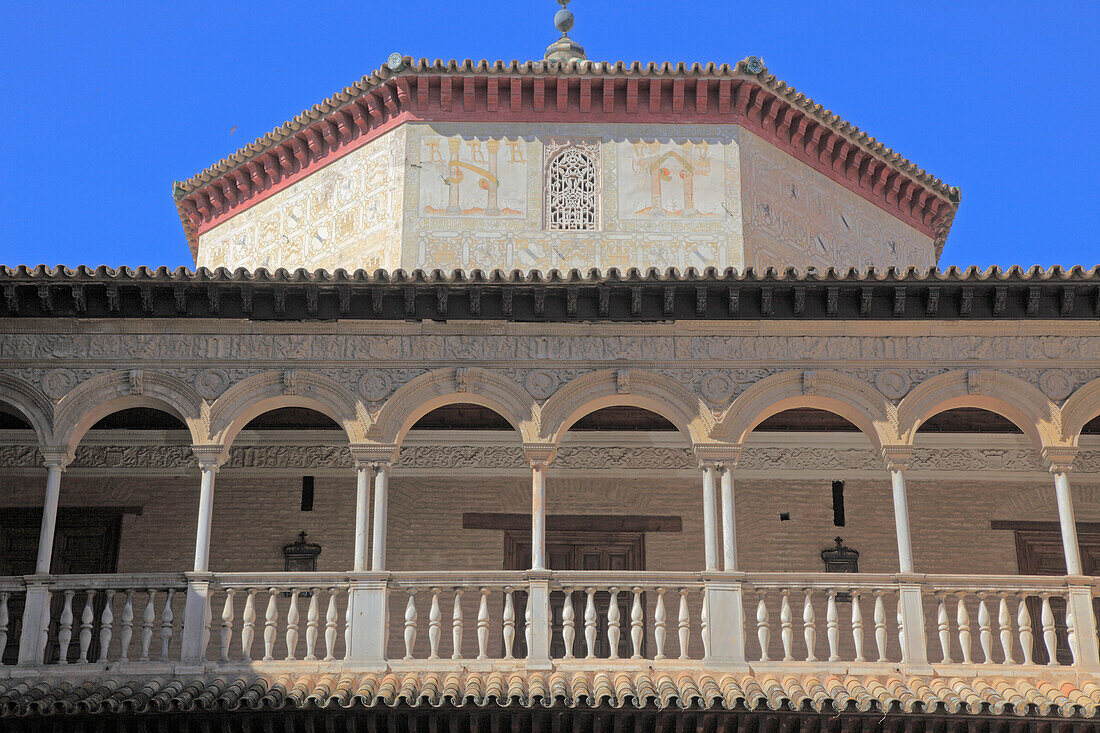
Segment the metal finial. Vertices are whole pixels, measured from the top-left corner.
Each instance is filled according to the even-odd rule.
[[[578,44],[568,37],[567,33],[574,27],[574,14],[566,7],[571,0],[557,0],[561,7],[556,13],[554,18],[555,26],[562,36],[548,48],[544,57],[547,61],[565,62],[578,61],[584,61],[586,57],[583,48]]]

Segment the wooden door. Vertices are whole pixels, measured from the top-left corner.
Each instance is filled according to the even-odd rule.
[[[118,549],[123,509],[67,508],[58,509],[54,545],[50,568],[51,574],[113,573],[117,570]],[[40,508],[5,509],[0,515],[0,575],[17,576],[33,574],[35,569],[42,512]],[[9,642],[4,654],[4,664],[14,664],[18,651],[24,603],[20,595],[9,600]],[[51,621],[49,638],[57,639],[56,626],[64,602],[62,594],[55,594],[51,601]],[[73,609],[77,624],[83,609],[83,596],[76,596]],[[93,627],[92,648],[89,653],[90,659],[98,655],[98,629]],[[57,661],[58,649],[54,643],[46,651],[46,662]],[[103,607],[103,598],[101,593],[93,607],[97,625]],[[73,644],[69,651],[69,661],[75,661],[78,655],[77,645]]]
[[[644,532],[547,532],[547,562],[549,569],[565,571],[644,571]],[[505,569],[521,570],[529,567],[531,548],[529,537],[510,532],[505,534]],[[597,616],[595,653],[598,658],[610,658],[607,633],[608,623],[607,616],[611,595],[607,590],[594,593],[594,603]],[[559,590],[550,594],[551,614],[551,658],[562,658],[565,652],[562,623],[565,594]],[[630,616],[633,597],[630,589],[623,587],[617,597],[620,619],[619,656],[629,658],[632,653],[630,634]],[[584,632],[585,595],[581,589],[572,596],[577,631],[573,651],[575,656],[582,657],[586,655]],[[517,634],[516,649],[526,655],[526,643],[521,634]],[[526,608],[526,595],[516,594],[517,612]],[[641,604],[645,609],[644,595]]]
[[[1065,575],[1067,570],[1060,531],[1056,525],[1050,528],[1031,527],[1016,530],[1015,535],[1017,549],[1019,572],[1025,575]],[[1055,622],[1055,631],[1058,639],[1057,660],[1062,665],[1072,665],[1072,654],[1069,647],[1066,623],[1066,600],[1061,597],[1051,597],[1050,602]],[[1083,570],[1086,575],[1100,575],[1100,532],[1078,530],[1078,536]],[[1034,638],[1034,659],[1039,664],[1046,664],[1049,660],[1042,635],[1041,616],[1041,600],[1037,598],[1028,598],[1028,609],[1031,615]],[[1100,598],[1094,601],[1094,612],[1100,621]]]

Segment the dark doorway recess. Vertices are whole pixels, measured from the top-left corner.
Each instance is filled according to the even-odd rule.
[[[1059,524],[1057,522],[1037,521],[990,521],[991,529],[1014,531],[1019,573],[1023,575],[1065,575],[1067,571]],[[1100,575],[1100,523],[1077,522],[1077,531],[1083,570],[1086,575]],[[1066,620],[1066,603],[1064,598],[1052,595],[1050,602],[1055,622],[1055,631],[1057,635],[1057,661],[1064,665],[1072,665],[1072,654],[1069,647]],[[1042,635],[1040,598],[1030,597],[1027,602],[1032,621],[1034,660],[1040,664],[1047,664],[1048,657]],[[1100,599],[1094,599],[1094,612],[1100,619]]]
[[[116,572],[122,519],[125,513],[141,513],[141,507],[63,507],[58,509],[50,574],[95,574]],[[0,575],[6,576],[34,574],[42,513],[41,508],[9,508],[0,513]],[[20,638],[24,599],[18,595],[9,600],[9,642],[4,654],[4,664],[14,664],[19,644],[10,642]],[[58,655],[56,625],[62,611],[63,595],[57,592],[52,599],[50,639],[55,640],[46,651],[46,663],[57,661]],[[98,655],[98,624],[103,608],[103,594],[98,594],[93,609],[95,621],[89,658]],[[77,645],[72,644],[69,651],[69,661],[75,661],[78,655]]]

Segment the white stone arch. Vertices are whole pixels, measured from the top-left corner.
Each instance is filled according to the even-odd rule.
[[[753,384],[737,397],[723,415],[712,436],[717,440],[738,444],[743,443],[757,426],[769,417],[789,409],[802,408],[821,409],[843,417],[861,430],[871,442],[876,451],[880,451],[883,445],[896,443],[896,413],[892,404],[873,387],[848,375],[826,370],[790,371],[772,375]]]
[[[508,421],[517,432],[524,443],[535,442],[538,436],[538,414],[534,399],[519,385],[499,373],[477,367],[439,369],[421,375],[403,385],[384,402],[368,432],[368,439],[384,444],[400,445],[407,433],[419,419],[433,410],[451,404],[475,404],[493,411]]]
[[[9,405],[27,421],[35,431],[40,447],[51,446],[53,442],[53,407],[49,399],[38,389],[26,382],[11,375],[0,372],[0,402]]]
[[[210,428],[207,440],[208,444],[223,445],[227,450],[240,431],[254,418],[272,410],[289,407],[312,409],[331,418],[344,429],[350,443],[361,443],[364,431],[365,415],[353,394],[341,384],[324,375],[306,370],[269,371],[250,377],[230,387],[210,407]]]
[[[177,417],[187,426],[194,442],[201,442],[205,436],[206,428],[203,400],[190,385],[173,376],[152,370],[121,370],[98,375],[77,385],[59,400],[55,409],[55,436],[59,444],[75,450],[87,431],[102,418],[120,410],[138,407],[147,407],[164,411]]]
[[[1068,443],[1077,444],[1084,426],[1093,419],[1100,415],[1100,377],[1080,386],[1064,403],[1060,412],[1062,423],[1062,435]]]
[[[573,424],[586,415],[605,407],[626,406],[641,408],[658,414],[671,422],[684,436],[692,446],[706,442],[715,422],[713,414],[697,396],[678,383],[658,373],[639,369],[601,370],[578,377],[557,390],[542,406],[542,440],[557,446]]]
[[[1056,405],[1034,386],[1013,376],[992,370],[958,370],[935,376],[914,387],[898,406],[899,435],[903,443],[913,444],[918,429],[926,420],[944,411],[957,408],[978,408],[993,412],[1013,422],[1040,451],[1045,446],[1063,445],[1060,413]]]

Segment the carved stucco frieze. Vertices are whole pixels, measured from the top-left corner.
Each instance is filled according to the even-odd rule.
[[[562,446],[553,462],[556,469],[693,469],[699,462],[688,448],[650,446]],[[870,449],[850,449],[770,446],[745,448],[738,463],[738,470],[881,470],[881,459]],[[1044,469],[1039,453],[1030,449],[917,448],[913,452],[909,470],[917,471],[978,472],[1012,471],[1041,473]],[[418,445],[402,448],[397,465],[406,469],[497,468],[525,468],[528,464],[521,446]],[[174,469],[196,467],[189,445],[114,445],[110,446],[80,446],[70,466],[74,468]],[[346,446],[314,446],[276,445],[232,447],[226,468],[352,468],[352,459]],[[37,446],[5,445],[0,446],[0,466],[11,468],[41,467],[42,463]],[[1080,473],[1100,473],[1100,451],[1080,451],[1073,466]]]
[[[411,334],[181,334],[0,334],[0,353],[23,360],[113,360],[233,362],[434,361],[699,361],[722,360],[779,362],[842,361],[886,362],[893,361],[951,362],[954,369],[962,362],[994,364],[1012,360],[1035,362],[1037,381],[1042,373],[1077,360],[1100,360],[1100,339],[1088,336],[824,336],[804,335],[758,336],[685,335],[681,336],[639,335]],[[1048,387],[1055,387],[1055,377],[1047,377]]]

